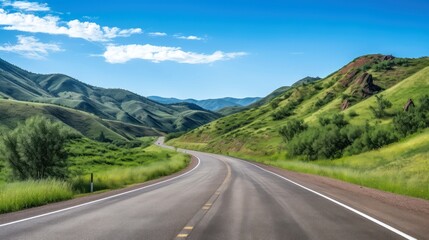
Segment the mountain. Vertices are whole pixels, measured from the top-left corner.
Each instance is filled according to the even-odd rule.
[[[391,127],[393,114],[401,111],[405,103],[411,98],[417,102],[419,98],[428,93],[429,85],[429,58],[398,58],[377,54],[359,57],[326,78],[305,84],[296,84],[292,87],[276,90],[273,96],[265,98],[256,103],[233,115],[226,116],[194,130],[173,141],[177,146],[194,148],[198,145],[200,150],[228,153],[239,156],[266,159],[278,159],[286,154],[284,142],[278,130],[292,119],[302,119],[309,127],[320,128],[320,118],[328,118],[341,113],[350,124],[356,126],[363,126],[367,123],[372,125],[383,124]],[[376,119],[369,106],[375,106],[377,101],[374,95],[382,93],[393,105],[384,119]]]
[[[310,77],[308,76],[296,82],[292,85],[292,87],[296,87],[301,85],[311,83],[317,81],[321,79],[320,77]]]
[[[221,115],[191,104],[185,105],[168,105],[158,103],[129,91],[121,89],[108,89],[92,86],[79,81],[71,77],[61,74],[37,74],[29,72],[0,59],[0,97],[16,100],[53,104],[83,111],[93,114],[105,120],[114,121],[118,121],[123,123],[147,127],[162,132],[184,131],[202,125],[217,118]]]
[[[244,107],[236,106],[230,107],[226,107],[217,111],[219,113],[225,116],[233,114],[244,110],[262,106],[263,105],[269,102],[273,99],[285,92],[292,87],[289,86],[284,86],[275,90],[263,98],[260,99],[249,105]],[[299,80],[292,85],[293,88],[294,87],[313,82],[320,80],[322,78],[316,77],[310,77],[308,76],[304,78]]]
[[[238,98],[224,97],[226,98],[211,99],[202,100],[188,99],[166,98],[156,96],[149,96],[148,99],[164,104],[169,104],[186,102],[195,104],[205,109],[212,111],[217,111],[226,107],[232,107],[247,106],[259,100],[261,98],[257,97]]]

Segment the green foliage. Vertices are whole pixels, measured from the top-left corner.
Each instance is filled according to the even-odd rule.
[[[280,120],[290,116],[293,115],[293,108],[290,107],[290,105],[283,107],[278,110],[274,112],[273,112],[271,116],[272,116],[273,120]]]
[[[308,128],[308,125],[303,122],[303,120],[290,119],[281,129],[280,127],[279,133],[283,138],[286,142],[292,140],[295,135],[300,133]]]
[[[347,138],[340,132],[340,128],[334,125],[329,125],[323,128],[310,128],[306,131],[303,132],[292,139],[287,146],[288,153],[293,156],[302,156],[305,160],[328,159],[339,158],[342,154],[342,150],[347,146]]]
[[[183,135],[185,132],[173,132],[175,133],[170,133],[165,136],[165,141],[168,141],[172,139],[177,138]]]
[[[40,117],[34,117],[27,120],[24,124],[20,125],[13,131],[4,135],[2,141],[3,145],[2,152],[6,161],[7,161],[13,172],[13,177],[20,180],[54,178],[65,179],[68,173],[67,169],[68,165],[66,152],[64,150],[64,146],[66,142],[70,137],[70,132],[58,123],[54,123],[47,119]]]
[[[318,108],[319,108],[325,105],[330,102],[334,99],[335,99],[336,95],[334,93],[330,92],[328,92],[322,99],[318,99],[315,104],[315,107]]]
[[[376,106],[370,106],[370,109],[375,117],[378,118],[382,118],[386,116],[387,116],[387,114],[385,110],[391,107],[392,107],[392,103],[389,100],[385,99],[384,98],[382,94],[378,94],[380,95],[375,95],[376,101]]]
[[[429,110],[429,106],[426,104],[429,104],[429,96],[425,94],[420,100],[420,106],[410,108],[408,111],[402,111],[397,114],[393,119],[393,125],[396,131],[403,137],[407,136],[416,132],[420,129],[425,129],[423,128],[429,127],[429,115],[428,117]]]
[[[43,180],[29,180],[21,182],[17,182],[0,185],[0,214],[8,212],[17,211],[23,209],[63,200],[71,199],[73,196],[71,185],[63,181],[51,179],[45,179]]]
[[[349,123],[344,119],[344,115],[342,114],[334,114],[331,118],[327,117],[319,117],[318,119],[321,126],[326,126],[330,124],[333,124],[340,128],[341,128],[347,125]]]

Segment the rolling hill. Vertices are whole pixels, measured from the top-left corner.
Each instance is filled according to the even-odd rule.
[[[182,131],[191,129],[218,118],[220,115],[216,113],[208,111],[192,104],[161,104],[126,90],[120,89],[108,89],[92,86],[79,81],[71,77],[61,74],[37,74],[29,72],[0,59],[0,97],[15,100],[53,104],[79,110],[91,113],[103,119],[111,121],[118,121],[123,123],[151,128],[161,132],[167,132]]]
[[[285,92],[292,87],[289,86],[284,86],[275,90],[266,96],[253,103],[246,106],[242,106],[226,107],[220,110],[217,112],[225,116],[233,114],[244,110],[262,106],[263,105],[269,102],[273,99]],[[320,78],[318,77],[310,77],[308,76],[304,78],[299,80],[292,85],[294,87],[309,83],[320,80]]]
[[[196,104],[202,108],[212,111],[217,111],[224,108],[229,107],[242,107],[247,106],[261,99],[258,97],[236,98],[226,97],[227,98],[209,99],[202,100],[188,99],[166,98],[161,97],[157,96],[149,96],[148,99],[164,104],[183,103],[183,102]]]
[[[263,104],[219,119],[189,132],[178,138],[170,140],[169,144],[179,147],[226,154],[257,161],[294,170],[319,174],[386,190],[420,197],[429,198],[429,192],[423,191],[429,182],[427,162],[426,158],[428,151],[416,146],[427,146],[421,139],[427,139],[428,113],[417,115],[421,118],[418,123],[420,130],[414,132],[410,135],[402,136],[394,123],[402,115],[415,123],[415,118],[404,112],[403,107],[411,98],[419,109],[429,109],[429,100],[419,101],[429,94],[429,58],[399,58],[377,54],[359,57],[324,79],[304,84],[295,85]],[[382,116],[375,115],[380,97],[391,103],[391,107],[386,107]],[[402,150],[395,151],[395,156],[388,154],[395,144]],[[296,132],[288,138],[293,128]],[[408,122],[403,117],[404,125]]]

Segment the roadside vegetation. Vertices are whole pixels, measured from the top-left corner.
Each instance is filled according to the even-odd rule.
[[[129,141],[120,140],[105,142],[99,142],[85,138],[69,128],[41,117],[34,117],[19,125],[15,130],[2,134],[1,139],[0,176],[0,213],[4,213],[54,202],[73,198],[77,195],[89,192],[90,174],[94,173],[94,191],[113,189],[147,181],[174,173],[186,167],[189,162],[189,157],[183,154],[153,146],[154,137],[147,137]]]
[[[323,79],[287,88],[284,92],[263,105],[221,118],[167,142],[177,147],[219,153],[257,161],[288,169],[327,176],[383,190],[429,199],[429,170],[427,163],[428,145],[419,146],[410,143],[427,139],[427,130],[429,126],[429,58],[405,59],[379,55],[367,55],[356,59],[337,71]]]

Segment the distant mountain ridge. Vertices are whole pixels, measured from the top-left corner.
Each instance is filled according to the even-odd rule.
[[[92,86],[79,81],[71,77],[61,74],[38,74],[29,72],[5,61],[0,58],[0,97],[16,100],[55,104],[91,113],[103,119],[111,120],[115,120],[129,124],[141,125],[147,127],[155,129],[162,132],[167,132],[182,131],[197,127],[219,117],[219,114],[204,109],[196,105],[188,104],[175,104],[167,105],[158,103],[127,90],[119,89],[108,89]]]
[[[214,99],[204,99],[206,100],[187,99],[167,98],[156,96],[148,96],[148,99],[164,104],[169,104],[186,102],[195,104],[207,110],[213,111],[217,111],[223,108],[228,107],[232,107],[247,106],[261,99],[260,97],[256,97],[236,98],[229,97]]]

